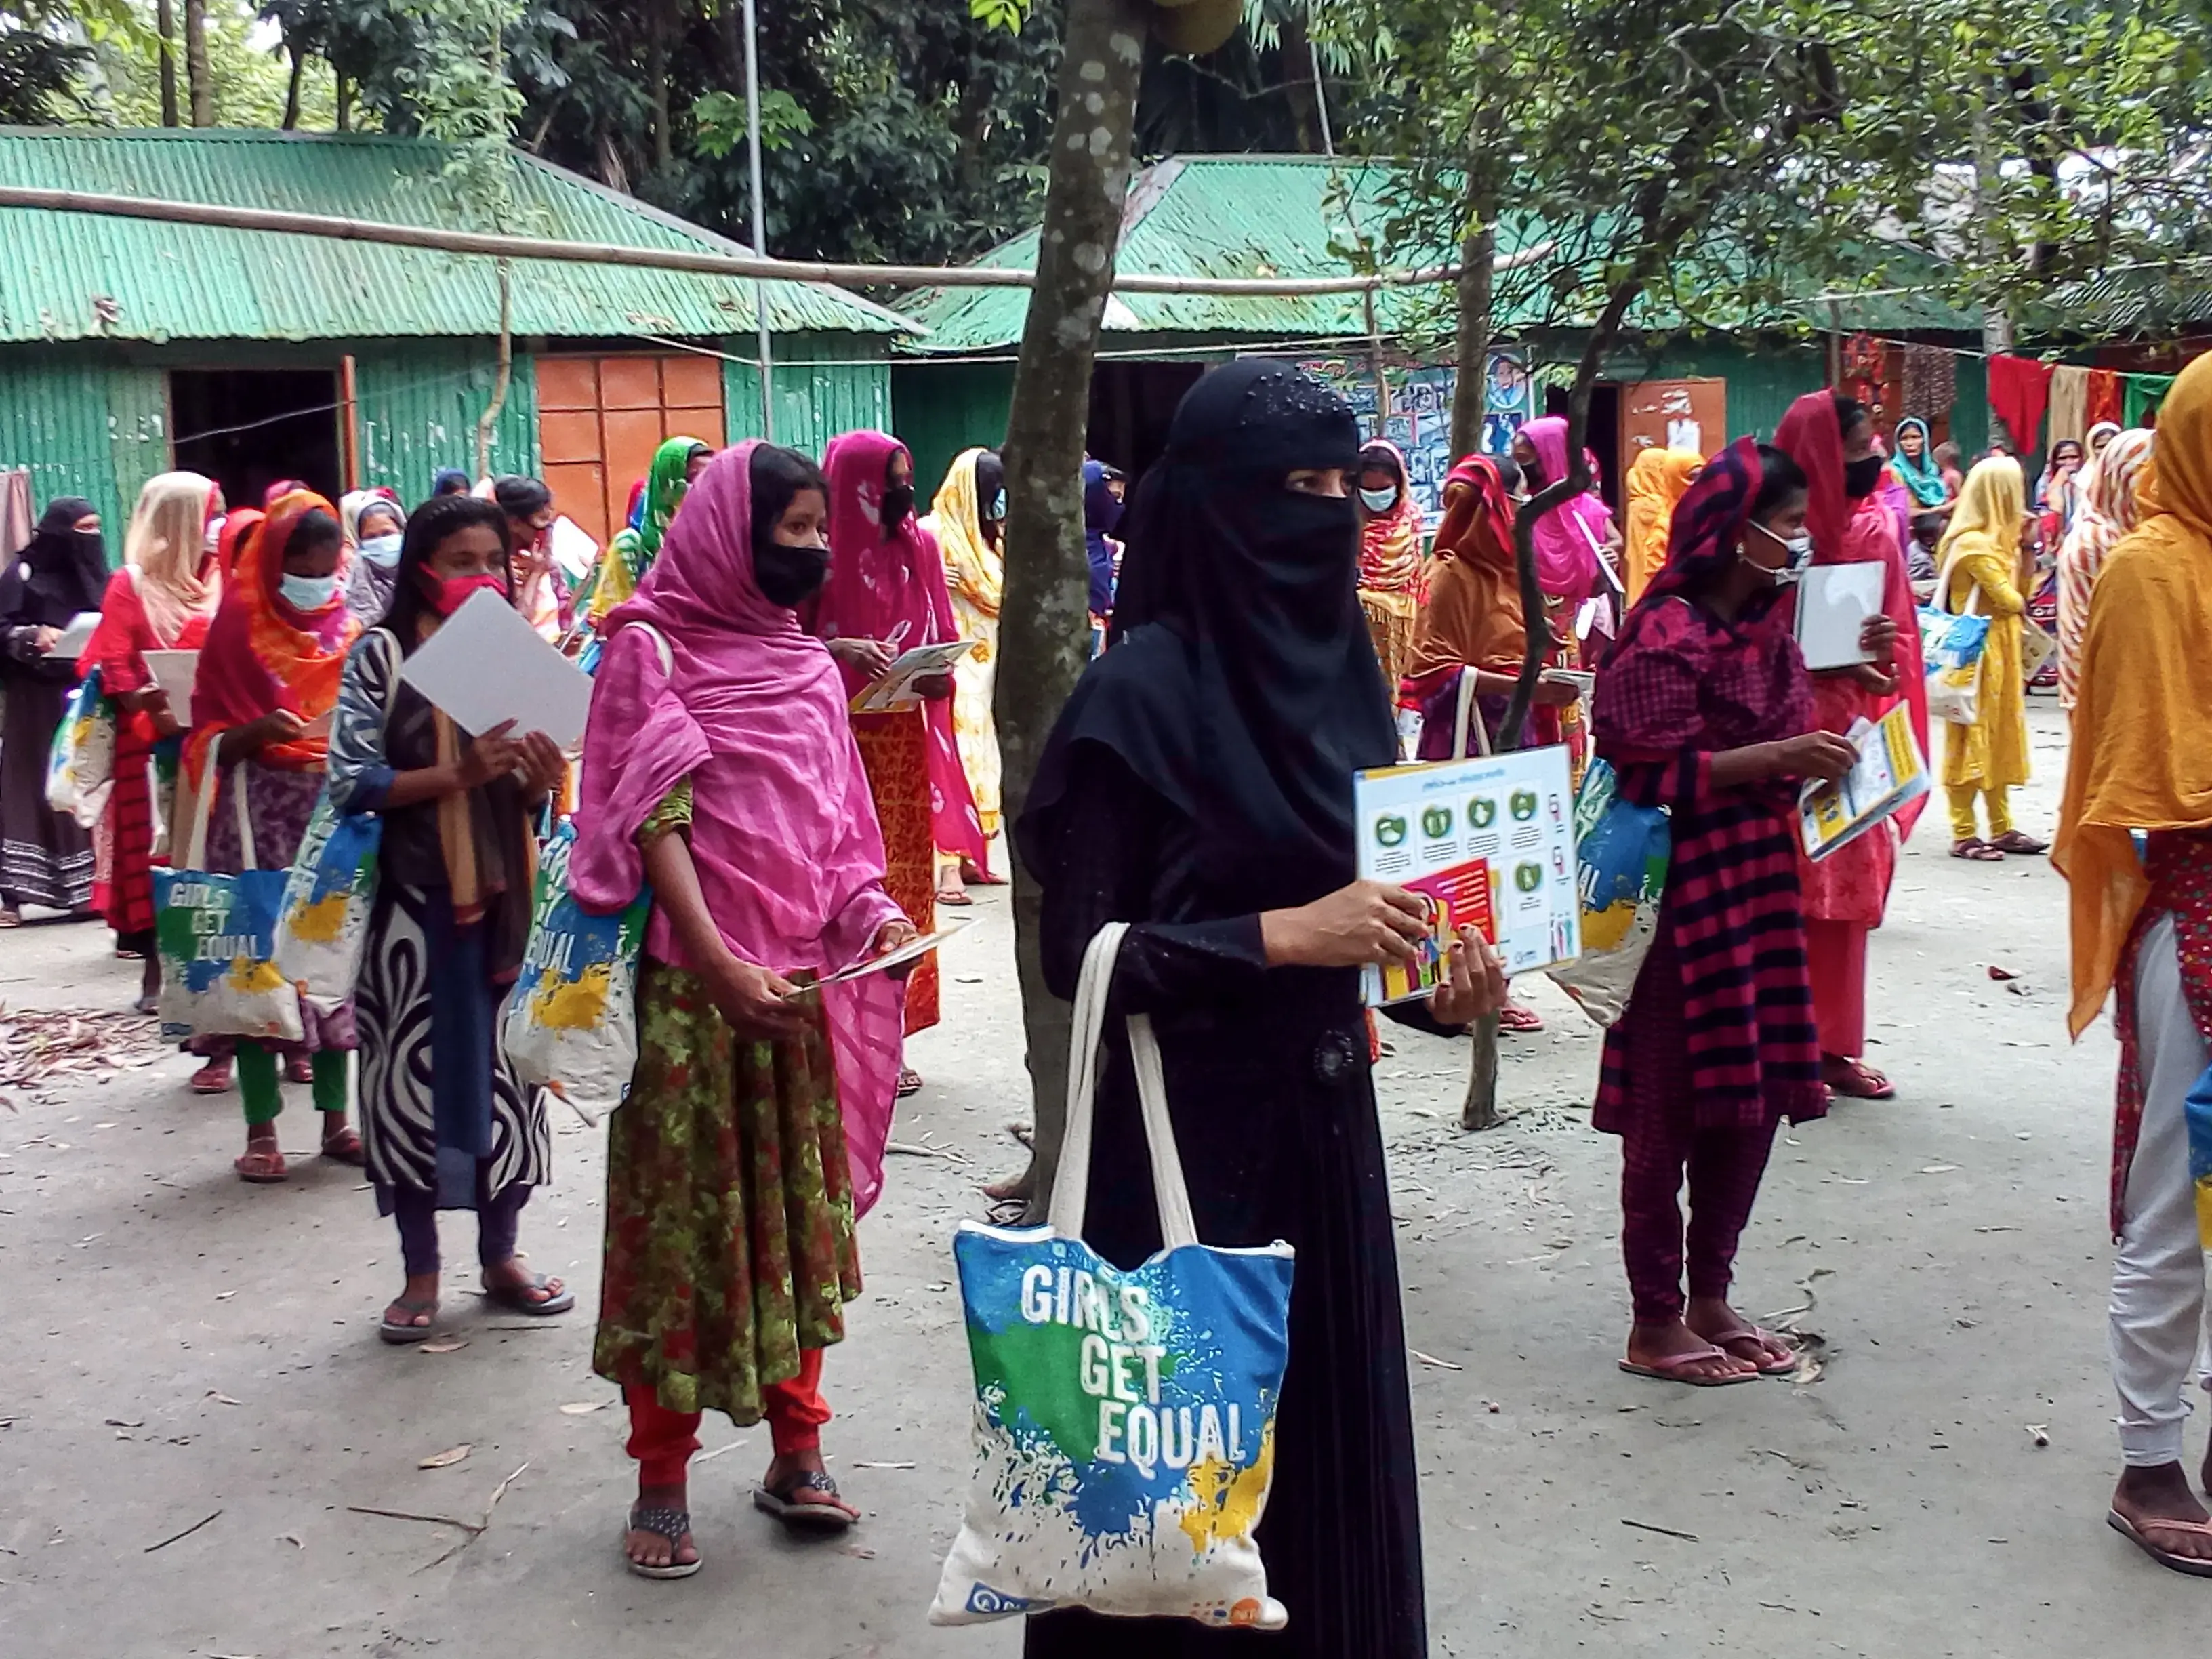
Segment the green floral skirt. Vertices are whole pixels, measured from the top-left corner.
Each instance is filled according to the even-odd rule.
[[[842,1340],[844,1307],[860,1290],[852,1189],[828,1032],[817,999],[814,1019],[802,1036],[775,1042],[739,1041],[720,1014],[698,975],[648,958],[641,965],[638,999],[640,1053],[629,1098],[611,1117],[602,1298],[594,1353],[596,1373],[620,1385],[650,1384],[670,1411],[720,1410],[742,1426],[763,1417],[762,1388],[796,1376],[801,1352]]]

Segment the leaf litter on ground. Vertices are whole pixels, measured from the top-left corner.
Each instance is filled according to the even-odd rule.
[[[161,1053],[155,1040],[159,1021],[152,1016],[82,1010],[11,1010],[0,1002],[0,1103],[18,1110],[10,1091],[19,1091],[33,1103],[51,1103],[56,1088],[76,1078],[88,1077],[103,1081],[123,1070],[152,1066]]]

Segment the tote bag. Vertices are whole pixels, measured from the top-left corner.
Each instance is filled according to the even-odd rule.
[[[100,672],[95,667],[70,690],[49,750],[45,795],[50,810],[73,817],[82,829],[97,825],[112,792],[117,726],[112,704],[104,693]]]
[[[1671,823],[1665,809],[1639,806],[1621,798],[1612,763],[1601,758],[1590,762],[1577,793],[1575,811],[1583,951],[1580,957],[1549,969],[1549,976],[1601,1025],[1612,1025],[1624,1014],[1644,960],[1656,938],[1671,854]]]
[[[245,872],[236,874],[208,872],[204,866],[210,813],[221,779],[212,762],[208,784],[198,794],[182,869],[154,871],[156,940],[162,975],[159,1006],[162,1040],[174,1042],[198,1036],[230,1036],[294,1043],[303,1038],[298,993],[274,962],[276,927],[289,872],[258,870],[242,772],[234,767],[231,789]]]
[[[1086,950],[1074,1009],[1065,1142],[1047,1226],[1018,1231],[963,1222],[953,1242],[975,1376],[975,1464],[963,1527],[949,1553],[930,1615],[933,1624],[958,1625],[1075,1605],[1109,1614],[1182,1616],[1214,1626],[1283,1627],[1288,1613],[1270,1595],[1255,1536],[1273,1474],[1273,1425],[1286,1359],[1293,1253],[1286,1243],[1249,1250],[1209,1248],[1198,1241],[1167,1106],[1158,1048],[1146,1017],[1127,1021],[1164,1248],[1140,1267],[1124,1272],[1102,1259],[1082,1238],[1108,991],[1126,924],[1103,927]]]
[[[1955,614],[1943,607],[1952,569],[1948,562],[1937,578],[1936,603],[1918,608],[1929,716],[1934,719],[1968,726],[1978,722],[1980,681],[1990,620],[1980,613],[1980,591],[1978,585],[1970,591],[1966,611]]]
[[[275,960],[279,969],[305,1000],[319,1007],[333,1010],[352,995],[376,896],[382,822],[379,813],[340,811],[334,806],[326,784],[319,797],[285,883],[275,939]],[[387,724],[398,685],[398,645],[396,636],[379,629],[388,676],[383,714]]]
[[[575,836],[573,823],[562,822],[543,845],[533,896],[532,925],[516,988],[507,1004],[501,1036],[510,1066],[523,1083],[549,1089],[593,1126],[627,1097],[639,1049],[635,994],[641,953],[653,895],[645,884],[622,911],[594,914],[579,904],[570,890],[568,868]],[[651,635],[666,674],[673,672],[673,654],[665,636],[649,623],[630,623]]]

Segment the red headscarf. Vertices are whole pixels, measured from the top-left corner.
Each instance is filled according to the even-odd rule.
[[[280,593],[284,550],[305,515],[316,510],[337,520],[331,503],[311,491],[299,489],[278,499],[264,519],[234,545],[235,571],[200,657],[193,697],[194,726],[187,743],[185,763],[195,782],[206,777],[216,740],[225,731],[245,725],[283,707],[310,724],[335,708],[345,655],[361,630],[343,599],[343,571],[330,603],[310,612],[295,609]],[[319,770],[326,763],[328,736],[325,731],[264,746],[253,757],[263,765],[295,770]]]
[[[1487,456],[1471,455],[1462,459],[1448,476],[1443,492],[1444,514],[1436,536],[1429,596],[1416,625],[1408,677],[1418,677],[1462,665],[1498,669],[1516,665],[1524,650],[1523,612],[1519,591],[1511,507],[1495,461]]]

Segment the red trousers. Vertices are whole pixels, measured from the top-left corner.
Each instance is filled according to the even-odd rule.
[[[1748,1220],[1769,1156],[1776,1127],[1697,1128],[1663,1113],[1639,1113],[1623,1134],[1623,1251],[1635,1320],[1651,1324],[1680,1317],[1686,1308],[1682,1292],[1686,1254],[1689,1293],[1693,1297],[1725,1297],[1729,1289],[1740,1234]],[[1677,1200],[1686,1171],[1691,1212],[1686,1231]]]
[[[639,1464],[641,1486],[674,1486],[684,1482],[690,1457],[699,1449],[697,1431],[702,1413],[674,1412],[660,1406],[650,1384],[629,1384],[623,1389],[632,1428],[625,1449]],[[820,1428],[832,1415],[819,1390],[823,1350],[801,1350],[799,1371],[793,1379],[762,1389],[764,1412],[775,1455],[783,1456],[818,1448]]]
[[[1856,1060],[1865,1053],[1867,966],[1867,949],[1870,928],[1863,923],[1808,920],[1805,923],[1812,995],[1822,1055]]]

